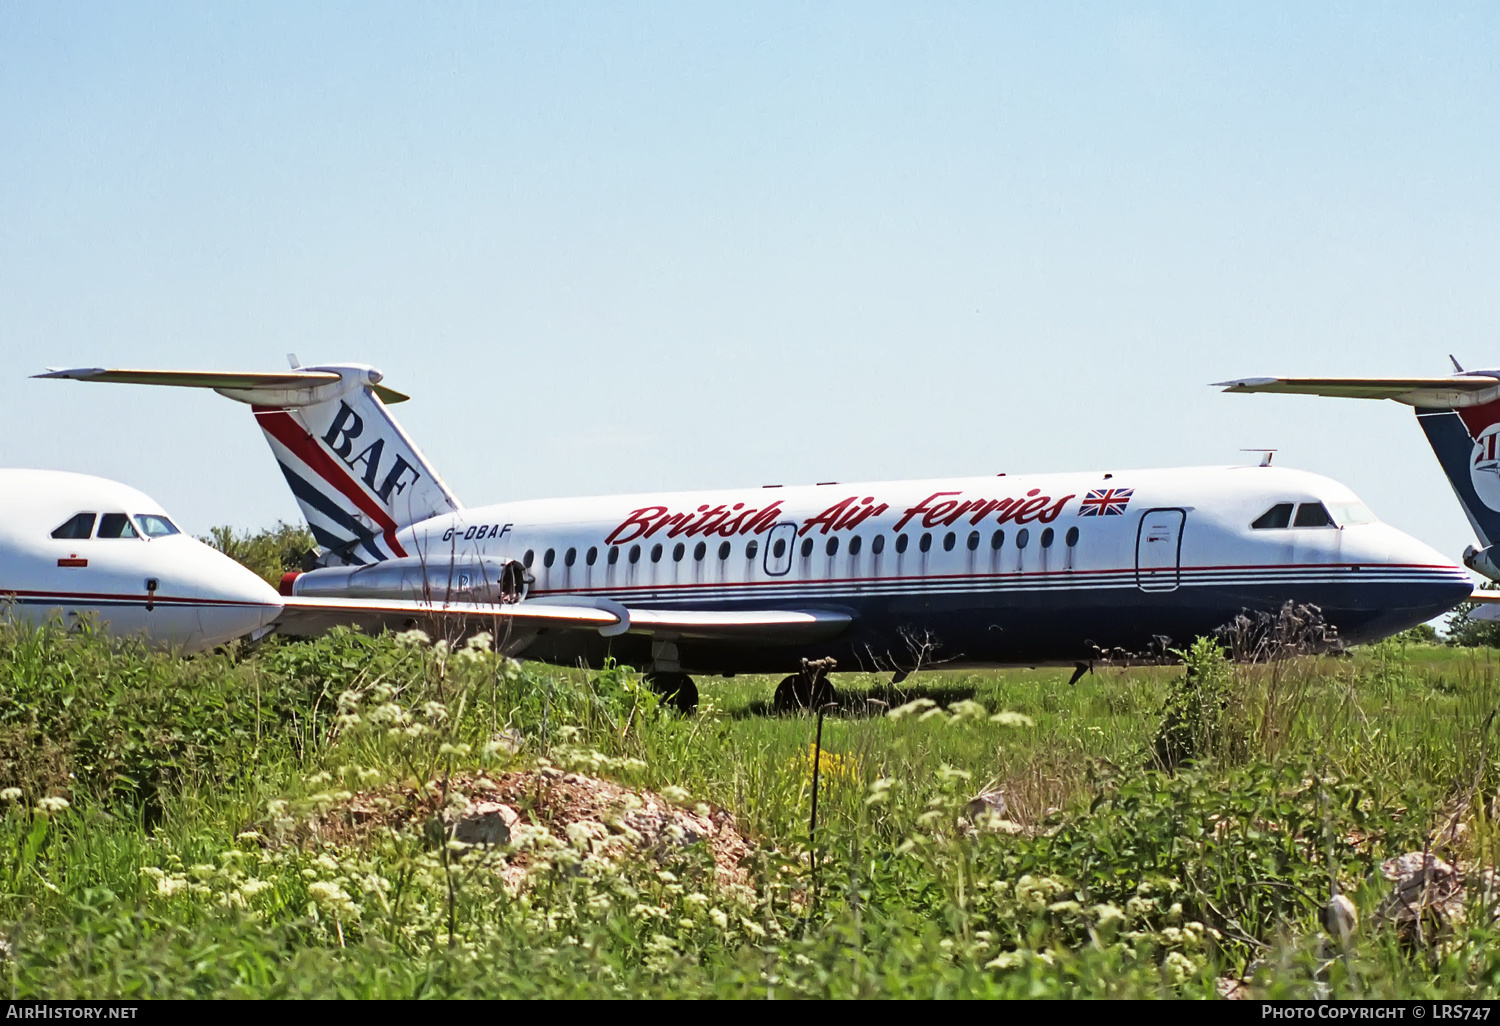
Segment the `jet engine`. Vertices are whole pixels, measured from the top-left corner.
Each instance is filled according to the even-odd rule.
[[[281,581],[281,594],[325,598],[397,599],[439,603],[468,602],[487,604],[515,603],[524,599],[530,578],[522,565],[514,560],[472,559],[437,562],[417,557],[405,557],[359,566],[328,567],[301,573],[288,573]]]
[[[1500,545],[1492,545],[1482,549],[1477,549],[1472,546],[1467,547],[1462,558],[1463,563],[1471,570],[1493,581],[1500,582]]]

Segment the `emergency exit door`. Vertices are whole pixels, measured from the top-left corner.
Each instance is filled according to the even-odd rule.
[[[765,547],[763,559],[763,566],[767,576],[781,576],[787,574],[791,568],[798,526],[795,522],[785,522],[776,525],[765,539]]]
[[[1138,588],[1146,592],[1168,592],[1179,588],[1181,542],[1186,513],[1183,509],[1148,509],[1142,516],[1138,530],[1136,559]]]

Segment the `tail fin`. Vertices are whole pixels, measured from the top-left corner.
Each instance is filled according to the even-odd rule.
[[[1500,541],[1500,443],[1500,400],[1459,410],[1416,407],[1416,415],[1476,534],[1485,547]]]
[[[388,410],[387,403],[404,401],[407,397],[382,385],[380,371],[361,365],[337,365],[263,374],[82,368],[50,371],[38,377],[211,388],[226,397],[249,404],[321,550],[323,565],[371,563],[408,555],[395,536],[403,527],[463,507]]]
[[[1350,398],[1391,399],[1412,407],[1478,538],[1487,548],[1500,540],[1500,369],[1464,371],[1443,378],[1250,378],[1218,383],[1228,392],[1266,392]]]

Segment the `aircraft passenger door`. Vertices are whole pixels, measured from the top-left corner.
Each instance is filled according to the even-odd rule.
[[[1136,557],[1137,565],[1137,583],[1140,590],[1147,592],[1168,592],[1178,589],[1182,532],[1186,514],[1183,509],[1148,509],[1142,516],[1138,530]]]
[[[796,540],[797,524],[793,522],[787,522],[776,525],[765,539],[764,558],[763,564],[765,572],[768,576],[781,576],[787,574],[791,568]]]

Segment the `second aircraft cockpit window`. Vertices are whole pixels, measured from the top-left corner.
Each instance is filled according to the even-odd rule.
[[[165,516],[152,514],[137,514],[134,519],[139,526],[143,534],[148,538],[166,537],[180,533],[179,529]]]
[[[1280,529],[1289,527],[1312,528],[1346,526],[1373,522],[1374,518],[1364,506],[1358,503],[1341,504],[1334,507],[1340,511],[1340,520],[1336,521],[1322,502],[1305,502],[1296,506],[1295,518],[1293,518],[1294,503],[1280,503],[1270,508],[1251,524],[1252,529]]]
[[[139,534],[127,515],[123,513],[105,513],[100,516],[97,538],[102,539],[138,538]]]

